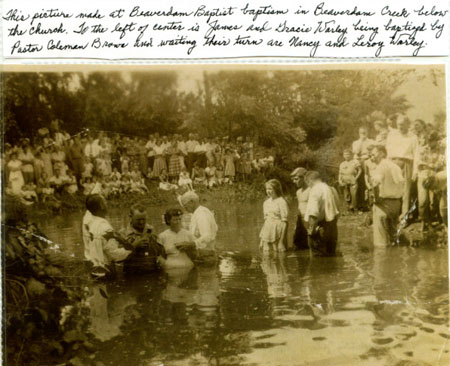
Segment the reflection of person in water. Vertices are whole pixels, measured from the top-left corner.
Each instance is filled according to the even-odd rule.
[[[206,266],[200,266],[193,268],[173,268],[167,270],[168,278],[168,282],[163,294],[163,299],[169,303],[164,307],[166,313],[172,317],[175,315],[177,319],[185,319],[192,327],[209,328],[214,328],[217,310],[219,305],[220,283],[218,276],[216,267]]]
[[[90,331],[97,339],[103,342],[108,340],[120,334],[121,333],[120,328],[124,321],[125,310],[129,306],[136,304],[136,298],[128,293],[120,293],[120,295],[114,292],[114,287],[103,284],[98,284],[90,288],[90,296],[86,299],[90,309]]]
[[[193,268],[193,262],[183,250],[191,248],[195,245],[193,235],[188,231],[181,227],[181,223],[182,211],[178,209],[168,209],[164,215],[164,221],[170,228],[158,235],[158,242],[162,244],[168,257],[162,262],[163,267],[167,269],[183,267],[189,268]]]
[[[117,281],[108,283],[96,284],[89,287],[89,293],[85,303],[89,308],[90,331],[99,341],[106,341],[120,335],[128,336],[129,331],[133,334],[133,344],[136,344],[137,349],[144,347],[148,335],[158,337],[156,330],[154,328],[159,316],[158,312],[160,305],[161,296],[165,283],[161,276],[142,276],[140,277],[133,277],[133,281]],[[119,347],[123,342],[118,342],[115,346]],[[116,349],[115,353],[120,354],[120,349]],[[130,343],[123,343],[129,347]],[[135,331],[139,328],[139,332]]]
[[[272,256],[270,255],[266,255],[262,257],[261,267],[265,275],[267,280],[268,290],[269,297],[276,298],[285,297],[291,295],[291,288],[288,282],[288,275],[286,269],[285,262],[286,258],[284,253],[277,253]]]
[[[152,273],[160,268],[159,263],[163,261],[166,254],[162,245],[158,243],[156,237],[153,233],[153,228],[147,224],[146,209],[141,204],[136,204],[130,208],[130,222],[128,226],[120,231],[120,233],[123,237],[123,239],[133,247],[134,252],[124,263],[124,272],[129,274],[136,273]]]

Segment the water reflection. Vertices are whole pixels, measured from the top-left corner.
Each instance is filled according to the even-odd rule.
[[[120,278],[116,283],[89,285],[89,314],[90,331],[98,340],[95,360],[107,365],[288,365],[394,365],[413,360],[432,365],[446,365],[450,363],[448,342],[448,252],[398,247],[374,250],[370,249],[370,233],[351,217],[342,219],[340,225],[340,258],[316,258],[306,251],[261,255],[258,250],[258,230],[262,222],[259,205],[215,205],[214,209],[221,231],[217,242],[221,257],[217,266],[173,271],[162,277],[148,277]],[[79,256],[79,213],[50,223],[43,222],[42,228],[50,237]],[[150,221],[159,232],[166,228],[160,221],[161,208],[149,211]],[[111,222],[117,227],[126,223],[126,212],[112,212]]]

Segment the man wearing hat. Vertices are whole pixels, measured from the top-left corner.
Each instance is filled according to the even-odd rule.
[[[304,220],[304,218],[308,201],[310,188],[306,184],[304,177],[307,172],[306,168],[298,167],[291,174],[291,178],[297,188],[296,194],[298,203],[298,214],[295,232],[294,234],[293,243],[296,249],[309,249],[308,242],[308,236]]]
[[[192,215],[189,229],[194,238],[194,243],[197,250],[199,259],[207,261],[213,261],[216,259],[215,240],[218,228],[213,213],[207,208],[201,205],[200,204],[199,196],[194,191],[188,191],[179,197],[180,204]]]

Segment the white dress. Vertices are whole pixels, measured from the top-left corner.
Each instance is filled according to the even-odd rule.
[[[12,193],[15,194],[19,194],[21,191],[22,187],[24,184],[24,180],[23,175],[21,169],[22,165],[22,161],[15,159],[17,160],[12,160],[8,162],[7,166],[9,170],[9,181]]]
[[[271,243],[276,243],[282,238],[284,223],[287,223],[288,217],[288,207],[287,203],[283,197],[278,197],[274,199],[269,198],[264,202],[263,207],[264,217],[265,221],[260,233],[260,238],[262,242]]]
[[[178,250],[175,244],[183,242],[193,242],[194,238],[190,232],[184,229],[180,229],[180,231],[176,232],[172,231],[171,229],[167,229],[158,236],[158,242],[163,245],[167,256],[164,266],[166,268],[180,268],[193,267],[193,263],[189,257],[185,252]]]

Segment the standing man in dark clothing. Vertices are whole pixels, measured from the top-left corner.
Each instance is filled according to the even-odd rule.
[[[305,214],[308,201],[310,188],[306,184],[304,177],[307,172],[307,170],[301,167],[294,170],[291,174],[291,178],[294,183],[298,189],[296,193],[298,204],[298,213],[296,226],[293,241],[293,243],[296,249],[309,249],[308,240],[308,235],[304,219]]]
[[[153,232],[153,227],[147,224],[146,210],[144,206],[137,204],[130,208],[130,222],[127,227],[121,230],[120,233],[127,242],[135,249],[131,256],[124,262],[124,272],[129,274],[144,273],[148,273],[156,271],[160,269],[160,265],[161,259],[166,257],[165,251],[163,246],[157,242],[156,237]]]

